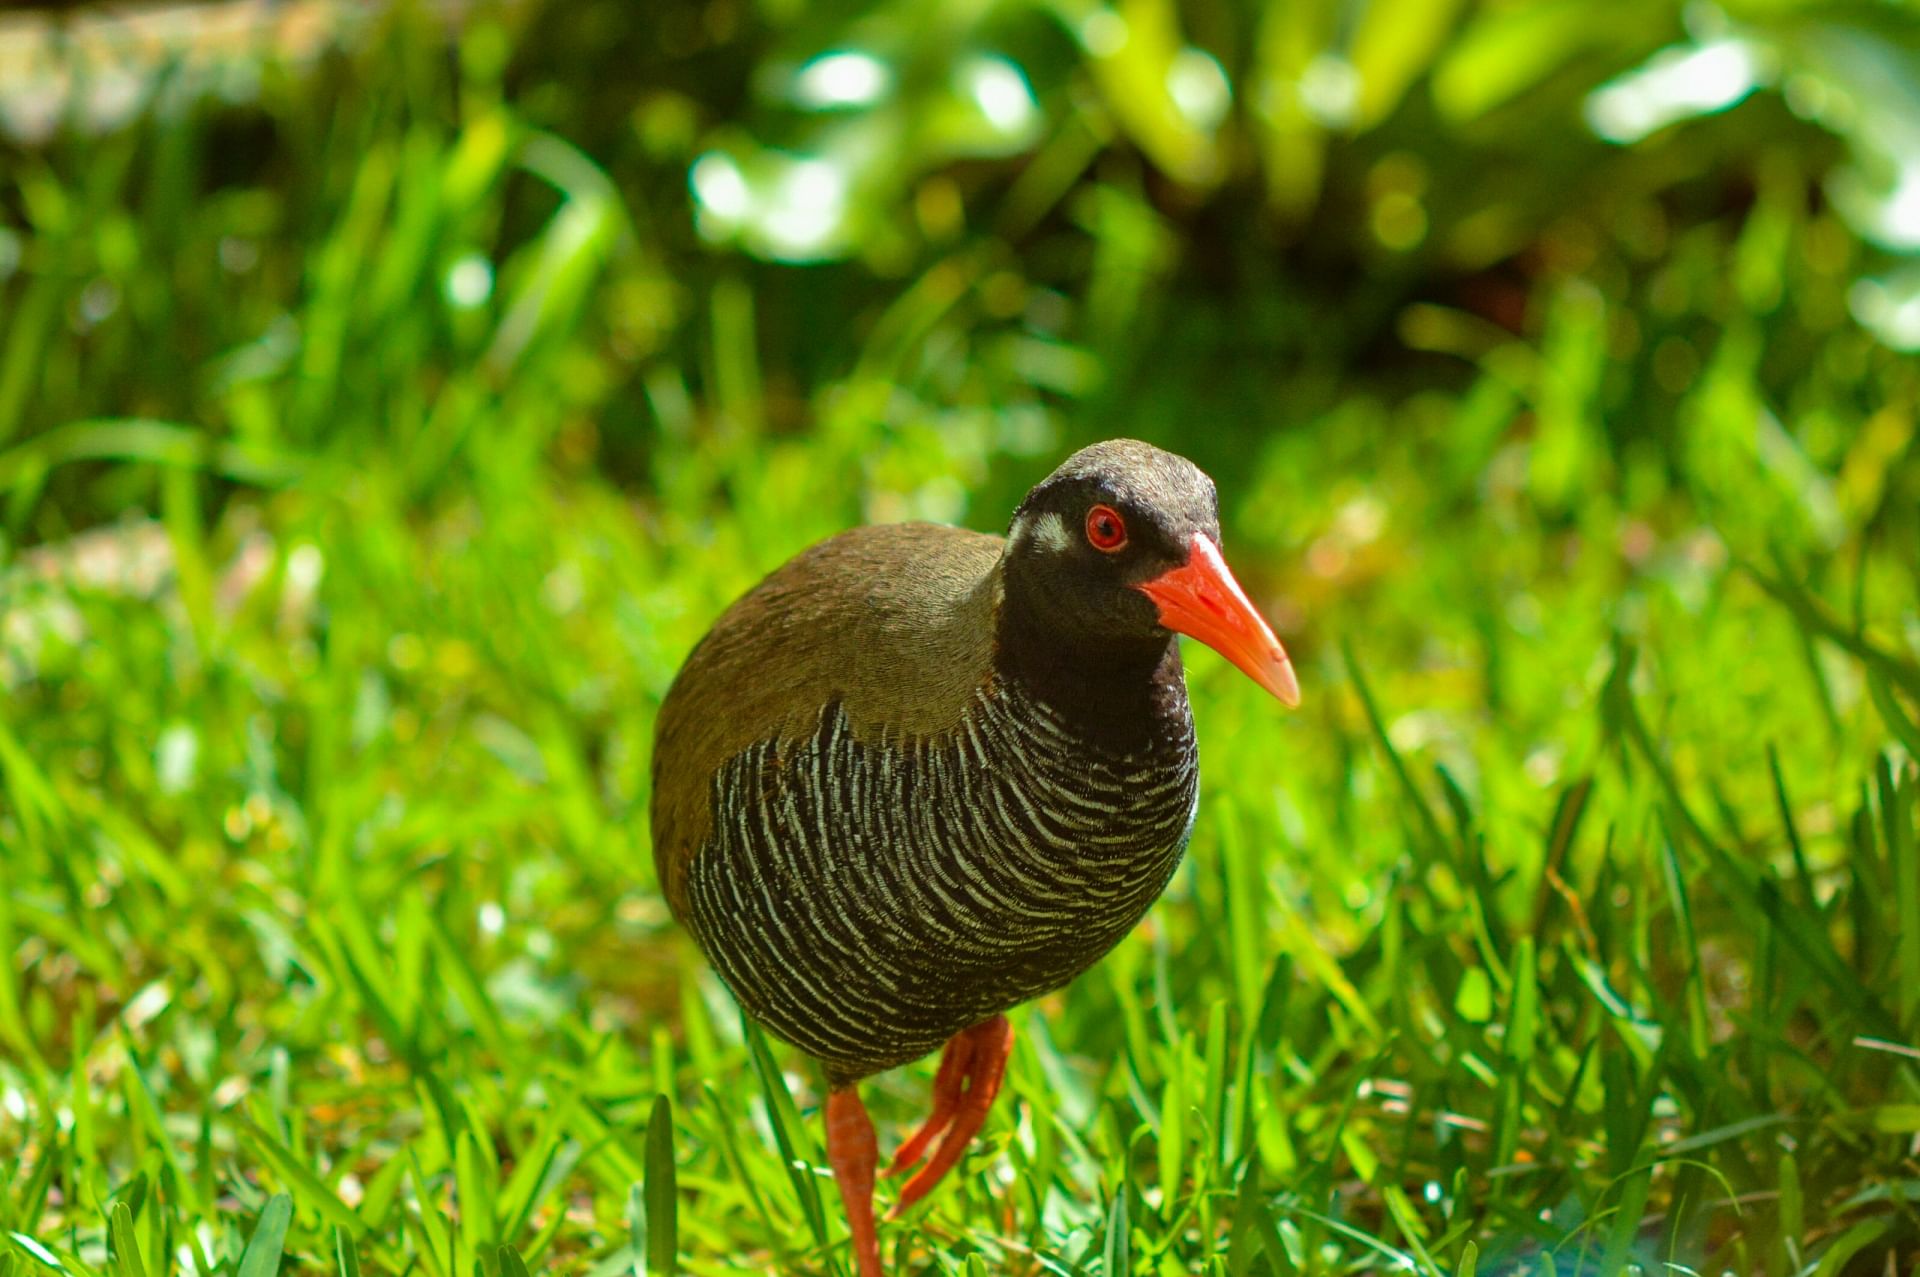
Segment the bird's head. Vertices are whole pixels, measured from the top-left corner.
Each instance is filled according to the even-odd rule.
[[[1189,635],[1214,648],[1285,705],[1298,705],[1299,688],[1287,654],[1233,577],[1222,558],[1215,488],[1210,478],[1188,460],[1135,440],[1112,440],[1081,449],[1030,492],[1014,515],[1009,532],[1004,579],[1008,605],[1019,621],[1085,661],[1108,651],[1122,664],[1137,653],[1163,651],[1172,631]]]

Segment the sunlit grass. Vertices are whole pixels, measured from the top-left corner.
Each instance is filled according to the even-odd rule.
[[[204,541],[122,527],[91,548],[91,574],[44,551],[9,578],[12,692],[3,736],[9,877],[0,932],[23,980],[0,987],[5,1089],[0,1206],[21,1262],[81,1272],[211,1268],[277,1247],[332,1265],[339,1237],[369,1271],[492,1272],[505,1243],[530,1267],[628,1267],[678,1203],[678,1263],[689,1272],[829,1267],[845,1258],[813,1131],[820,1084],[779,1048],[757,1066],[733,1009],[653,894],[643,831],[647,719],[681,649],[759,560],[728,538],[665,551],[628,504],[584,478],[412,522],[374,494],[304,494],[238,504]],[[1914,1100],[1914,778],[1894,735],[1912,736],[1913,660],[1869,629],[1840,648],[1817,635],[1824,604],[1719,563],[1693,588],[1632,575],[1646,607],[1632,643],[1577,608],[1582,572],[1535,577],[1537,634],[1506,633],[1497,710],[1465,618],[1394,614],[1420,587],[1377,582],[1366,608],[1331,594],[1300,625],[1307,707],[1284,718],[1214,660],[1192,661],[1208,788],[1189,863],[1142,932],[1070,990],[1024,1012],[1007,1102],[956,1182],[886,1240],[900,1261],[1073,1272],[1124,1257],[1131,1271],[1319,1272],[1396,1265],[1454,1273],[1472,1242],[1480,1271],[1608,1271],[1621,1256],[1789,1272],[1845,1235],[1885,1250],[1909,1229],[1897,1208]],[[925,1098],[925,1064],[868,1087],[884,1130],[896,1139]],[[1473,554],[1483,513],[1430,526],[1422,557]],[[678,1193],[659,1190],[667,1158],[655,1097],[669,1098]],[[110,558],[115,544],[161,558],[151,582]]]

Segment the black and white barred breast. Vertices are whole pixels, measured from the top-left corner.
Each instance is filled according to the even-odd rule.
[[[1191,716],[1183,693],[1171,698],[1151,739],[1125,753],[1111,751],[1009,678],[981,688],[953,730],[913,741],[859,741],[837,702],[824,707],[815,731],[804,740],[755,744],[727,762],[712,778],[712,831],[689,869],[689,920],[701,946],[741,1003],[766,1027],[824,1062],[837,1085],[923,1057],[972,1024],[1068,983],[1125,937],[1159,895],[1178,866],[1196,811],[1198,771]]]

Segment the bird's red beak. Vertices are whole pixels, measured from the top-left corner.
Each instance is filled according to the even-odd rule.
[[[1194,534],[1189,561],[1135,587],[1152,599],[1159,609],[1159,621],[1165,628],[1193,637],[1216,650],[1289,708],[1297,707],[1300,698],[1297,680],[1285,650],[1233,577],[1214,542],[1202,533]]]

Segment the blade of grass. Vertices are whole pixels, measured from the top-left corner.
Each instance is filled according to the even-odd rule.
[[[1916,783],[1912,766],[1905,766],[1897,780],[1887,759],[1883,757],[1879,774],[1884,836],[1888,847],[1894,885],[1892,928],[1900,974],[1895,1012],[1905,1026],[1916,1027],[1916,1013],[1920,1011],[1920,855],[1916,851],[1915,831]]]
[[[827,1230],[817,1179],[803,1163],[798,1151],[801,1138],[798,1116],[784,1078],[775,1065],[762,1032],[742,1013],[743,1030],[761,1086],[781,1161],[793,1186],[798,1203],[817,1244],[827,1245]]]
[[[279,1270],[286,1237],[293,1214],[293,1199],[286,1193],[276,1193],[268,1200],[242,1253],[237,1270],[237,1277],[276,1277]]]
[[[1117,1186],[1111,1202],[1107,1218],[1102,1254],[1105,1274],[1109,1277],[1119,1277],[1132,1272],[1132,1257],[1127,1198],[1127,1184],[1123,1179]]]
[[[1700,952],[1689,895],[1674,838],[1663,822],[1660,841],[1661,863],[1672,912],[1678,924],[1682,951],[1687,959],[1685,994],[1687,1000],[1690,1049],[1696,1058],[1705,1058],[1710,1048],[1710,1028],[1704,990]]]
[[[1891,1219],[1883,1217],[1859,1222],[1851,1227],[1831,1244],[1822,1255],[1813,1277],[1839,1277],[1852,1259],[1885,1236],[1892,1224]]]
[[[116,1201],[112,1206],[109,1219],[109,1235],[111,1244],[113,1270],[120,1277],[146,1277],[146,1270],[136,1238],[132,1212],[125,1201]]]
[[[1802,905],[1809,914],[1817,916],[1820,911],[1813,876],[1807,861],[1803,844],[1781,769],[1777,745],[1769,742],[1768,751],[1769,767],[1776,803],[1795,869],[1795,879],[1800,891]]]
[[[664,1277],[677,1271],[678,1240],[677,1189],[671,1102],[666,1095],[656,1095],[647,1129],[645,1192],[648,1235],[646,1253],[647,1270],[651,1277]]]
[[[406,1150],[406,1163],[418,1209],[416,1214],[402,1213],[406,1224],[418,1232],[421,1251],[420,1257],[429,1272],[441,1277],[461,1277],[454,1253],[456,1233],[439,1208],[427,1177],[422,1169],[416,1147],[410,1143]]]
[[[1717,887],[1751,914],[1766,919],[1861,1020],[1878,1036],[1899,1037],[1897,1024],[1876,995],[1866,988],[1835,950],[1827,932],[1783,899],[1775,881],[1755,868],[1735,862],[1692,816],[1666,760],[1655,747],[1626,685],[1633,660],[1630,649],[1623,649],[1609,679],[1607,696],[1617,723],[1652,771],[1676,819],[1694,846],[1704,855]]]
[[[1628,1172],[1620,1186],[1620,1197],[1598,1271],[1607,1274],[1627,1272],[1627,1260],[1634,1250],[1652,1187],[1653,1167],[1649,1166]]]
[[[360,1266],[359,1259],[352,1235],[348,1230],[335,1226],[332,1231],[332,1237],[337,1277],[360,1277]]]
[[[776,1227],[757,1180],[749,1171],[738,1140],[738,1125],[712,1082],[703,1082],[702,1087],[706,1111],[713,1115],[712,1126],[717,1129],[717,1142],[733,1179],[744,1187],[749,1201],[766,1232],[778,1240],[784,1231]],[[776,1244],[776,1254],[781,1254]]]
[[[476,1256],[492,1253],[490,1248],[499,1243],[495,1233],[498,1226],[496,1197],[493,1188],[491,1163],[482,1155],[473,1129],[461,1131],[457,1141],[454,1168],[461,1237],[466,1251]]]
[[[331,1223],[357,1236],[362,1229],[362,1224],[357,1214],[288,1148],[256,1123],[246,1118],[236,1118],[236,1124],[241,1132],[299,1195],[300,1200],[311,1206]]]
[[[1909,758],[1920,761],[1920,727],[1899,703],[1888,685],[1887,679],[1878,668],[1869,667],[1867,679],[1871,697],[1882,719],[1906,749]]]
[[[16,484],[24,474],[82,461],[142,462],[207,472],[232,481],[259,487],[284,487],[296,481],[302,472],[298,459],[251,443],[244,445],[218,441],[194,427],[168,422],[137,419],[98,419],[68,423],[0,454],[0,488]]]
[[[1388,1209],[1388,1213],[1408,1245],[1420,1271],[1432,1277],[1445,1277],[1427,1249],[1424,1226],[1400,1185],[1388,1183],[1382,1187],[1382,1197]]]
[[[628,1234],[624,1257],[633,1277],[647,1277],[649,1246],[649,1228],[643,1183],[635,1183],[629,1188],[625,1210]]]
[[[1348,639],[1341,638],[1341,653],[1366,717],[1373,739],[1384,755],[1400,790],[1417,817],[1426,844],[1415,843],[1424,865],[1442,859],[1449,844],[1427,799],[1415,783],[1399,751],[1392,743],[1374,697]]]
[[[543,1196],[552,1193],[559,1185],[549,1181],[548,1174],[560,1149],[575,1100],[572,1088],[562,1089],[557,1100],[544,1119],[532,1143],[517,1153],[513,1172],[499,1197],[499,1208],[503,1222],[502,1236],[516,1239],[528,1225]]]
[[[1512,987],[1503,1043],[1504,1065],[1500,1072],[1494,1159],[1495,1167],[1514,1164],[1523,1128],[1527,1075],[1532,1065],[1538,1019],[1538,988],[1533,937],[1527,936],[1517,941],[1512,964]]]
[[[52,1250],[34,1238],[22,1232],[11,1231],[7,1235],[27,1256],[47,1269],[64,1277],[73,1272],[79,1265],[71,1265]]]
[[[1770,595],[1787,607],[1802,628],[1819,635],[1853,655],[1911,696],[1920,698],[1920,664],[1877,647],[1833,618],[1824,605],[1801,588],[1785,579],[1767,574],[1751,563],[1741,562],[1740,566]]]

